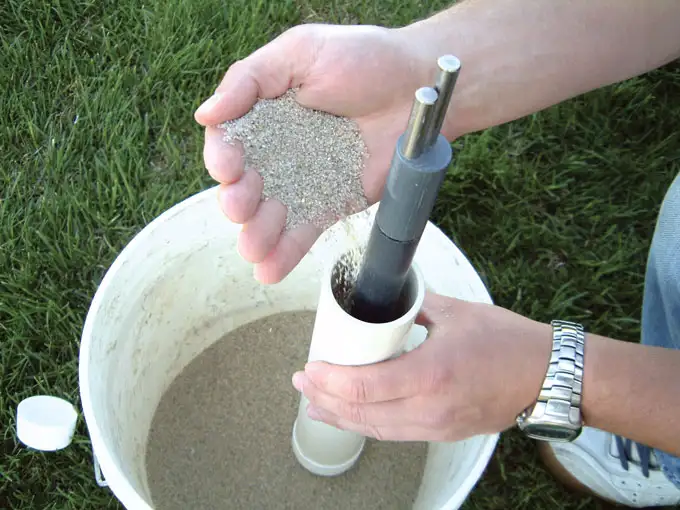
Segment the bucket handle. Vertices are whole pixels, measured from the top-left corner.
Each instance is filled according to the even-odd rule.
[[[105,478],[103,474],[97,457],[93,449],[92,448],[93,463],[95,479],[99,487],[108,487],[109,485]]]

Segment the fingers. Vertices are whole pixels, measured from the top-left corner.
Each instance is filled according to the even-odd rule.
[[[374,403],[353,403],[329,394],[319,389],[305,376],[302,371],[293,376],[293,384],[295,388],[303,393],[314,407],[350,421],[357,424],[369,424],[374,426],[393,425],[412,425],[413,414],[408,412],[408,399],[400,399]]]
[[[284,230],[286,222],[287,209],[279,200],[273,199],[261,201],[262,180],[258,173],[253,170],[248,170],[240,181],[231,185],[221,187],[219,199],[221,208],[232,222],[245,223],[237,241],[238,252],[246,260],[255,264],[254,275],[257,280],[265,284],[277,283],[290,273],[310,249],[320,234],[320,230],[310,224],[300,226],[290,230]]]
[[[262,262],[278,243],[285,225],[287,209],[279,200],[270,199],[260,202],[254,214],[245,224],[238,238],[237,247],[239,253],[246,260],[252,263]]]
[[[359,403],[366,403],[387,401],[416,395],[423,389],[429,378],[424,371],[427,367],[421,350],[413,350],[394,359],[374,364],[362,366],[342,366],[319,362],[308,363],[305,368],[305,374],[320,390],[350,402]]]
[[[248,222],[255,214],[260,203],[263,189],[263,181],[261,177],[255,170],[250,169],[245,172],[242,178],[233,184],[220,186],[219,195],[220,206],[225,215],[234,223],[243,224]]]
[[[240,179],[244,171],[244,164],[243,151],[241,146],[224,142],[222,138],[223,134],[223,130],[215,127],[207,127],[205,131],[205,140],[203,152],[205,166],[213,179],[222,184],[232,184]]]
[[[234,63],[227,71],[215,93],[199,106],[194,115],[195,121],[204,126],[215,125],[244,115],[255,103],[259,96],[266,97],[274,97],[284,92],[286,87],[282,87],[284,75],[278,74],[280,83],[272,82],[260,84],[258,80],[258,62],[253,62],[254,53],[248,59]],[[273,96],[261,94],[260,89],[272,91],[282,89],[279,93]]]
[[[441,432],[434,431],[415,425],[385,425],[379,426],[372,424],[357,423],[338,416],[323,409],[310,405],[308,408],[308,414],[312,419],[323,422],[340,429],[355,432],[363,436],[374,438],[378,440],[405,441],[433,441],[442,440],[444,436]]]
[[[284,232],[279,238],[272,251],[267,254],[266,258],[255,266],[254,277],[260,282],[264,284],[270,284],[277,283],[292,271],[310,249],[320,234],[319,230],[311,224],[307,224]],[[248,231],[254,235],[252,227],[248,224]]]
[[[449,438],[456,429],[459,416],[465,416],[466,412],[459,413],[455,406],[451,405],[451,395],[447,393],[426,393],[412,397],[372,403],[361,403],[351,402],[329,394],[318,388],[302,371],[293,375],[293,386],[309,400],[307,414],[312,418],[346,430],[350,430],[381,439],[416,440],[433,440]],[[475,408],[466,414],[478,412]]]

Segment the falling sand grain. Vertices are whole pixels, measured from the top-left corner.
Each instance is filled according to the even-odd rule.
[[[224,130],[223,140],[228,143],[240,142],[244,150],[246,168],[256,169],[263,178],[265,198],[276,198],[288,208],[286,228],[291,229],[301,225],[310,223],[322,228],[326,228],[342,217],[365,208],[367,203],[360,180],[367,151],[356,123],[350,119],[301,106],[295,99],[295,90],[291,89],[279,98],[259,100],[248,113],[239,118],[220,125]]]
[[[159,510],[199,509],[203,510],[232,509],[348,510],[352,509],[395,510],[412,508],[422,477],[427,449],[426,443],[368,441],[362,456],[356,466],[345,474],[331,478],[314,476],[299,465],[291,449],[292,424],[297,414],[299,395],[291,386],[290,376],[305,364],[313,326],[314,312],[299,311],[275,314],[242,326],[228,334],[201,354],[182,371],[163,396],[153,418],[147,450],[148,479],[155,508]]]

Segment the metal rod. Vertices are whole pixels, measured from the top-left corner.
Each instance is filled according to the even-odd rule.
[[[438,97],[436,90],[431,87],[421,87],[415,92],[415,96],[406,132],[404,138],[402,151],[404,156],[408,159],[414,159],[418,157],[426,146],[425,142],[426,140],[427,132],[432,120],[432,116]]]
[[[439,57],[437,62],[439,69],[436,81],[435,89],[438,94],[438,99],[435,105],[431,123],[425,138],[425,147],[429,147],[433,145],[439,135],[443,125],[450,102],[451,97],[460,71],[461,65],[460,60],[456,57],[452,55],[446,55]]]

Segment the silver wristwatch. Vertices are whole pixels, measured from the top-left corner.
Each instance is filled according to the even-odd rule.
[[[536,402],[517,417],[517,427],[530,437],[540,440],[567,442],[572,441],[579,436],[582,428],[581,405],[585,337],[583,325],[571,322],[554,320],[550,323],[553,329],[553,343],[550,361],[545,380]]]

